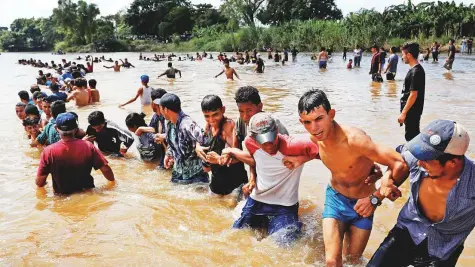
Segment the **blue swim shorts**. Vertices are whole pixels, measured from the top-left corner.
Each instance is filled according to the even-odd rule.
[[[285,206],[268,204],[260,202],[248,197],[247,201],[244,207],[243,206],[241,217],[233,223],[233,228],[237,229],[248,228],[267,228],[268,235],[272,235],[277,244],[281,246],[287,246],[293,243],[300,236],[302,224],[299,220],[298,215],[298,209],[299,205],[298,203],[292,206]]]
[[[326,198],[324,206],[323,214],[323,218],[333,218],[346,224],[352,225],[360,229],[367,230],[371,230],[373,222],[373,215],[367,218],[360,216],[354,209],[358,199],[351,199],[344,196],[336,191],[328,184],[326,191]]]
[[[327,61],[319,61],[319,68],[326,68],[327,66]]]

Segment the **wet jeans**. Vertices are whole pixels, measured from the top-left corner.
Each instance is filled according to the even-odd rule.
[[[405,267],[411,265],[415,267],[452,267],[456,266],[457,261],[464,248],[463,244],[459,245],[447,260],[443,260],[429,255],[427,239],[418,245],[415,245],[407,229],[400,228],[395,226],[389,233],[372,257],[367,266],[368,267]]]

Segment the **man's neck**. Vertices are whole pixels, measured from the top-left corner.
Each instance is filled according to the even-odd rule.
[[[170,121],[175,125],[177,124],[179,116],[179,113],[172,113],[170,117],[170,118],[169,122]]]
[[[409,62],[409,66],[412,68],[420,63],[416,60],[412,60]]]
[[[75,140],[77,139],[73,136],[60,136],[61,140],[66,141],[66,142],[69,141]]]
[[[327,136],[325,140],[322,141],[322,143],[326,145],[330,145],[335,143],[337,139],[337,129],[338,125],[336,121],[333,121],[333,123]]]

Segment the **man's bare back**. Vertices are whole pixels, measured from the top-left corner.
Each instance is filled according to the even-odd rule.
[[[359,142],[363,138],[368,138],[365,132],[357,128],[341,126],[335,122],[335,142],[330,144],[326,144],[322,141],[312,140],[319,145],[320,158],[325,165],[332,173],[331,185],[336,191],[349,198],[358,199],[369,196],[375,189],[375,185],[369,185],[364,182],[373,169],[374,165],[373,161],[352,148],[355,142]],[[316,139],[312,135],[311,139]]]
[[[224,71],[227,78],[227,79],[231,80],[235,80],[233,78],[235,70],[233,68],[229,67],[227,68],[225,68]]]
[[[85,106],[89,104],[89,96],[88,92],[84,89],[80,88],[82,89],[76,89],[72,94],[72,95],[75,100],[77,106]]]
[[[91,95],[91,101],[94,102],[100,102],[100,95],[98,90],[96,89],[92,89],[92,88],[90,89]]]

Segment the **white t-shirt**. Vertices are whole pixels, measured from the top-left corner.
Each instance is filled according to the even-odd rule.
[[[299,156],[306,155],[312,158],[318,158],[318,146],[308,138],[295,138],[284,135],[278,134],[279,142],[279,147],[278,151],[275,155],[271,155],[262,150],[254,139],[248,136],[245,141],[245,146],[253,157],[256,162],[256,171],[257,175],[256,182],[256,187],[253,191],[250,196],[253,199],[267,204],[287,206],[295,205],[298,201],[298,192],[301,173],[303,169],[303,165],[293,170],[287,169],[281,160],[286,156]]]
[[[362,55],[361,54],[362,50],[360,49],[354,49],[354,57],[358,57]]]

